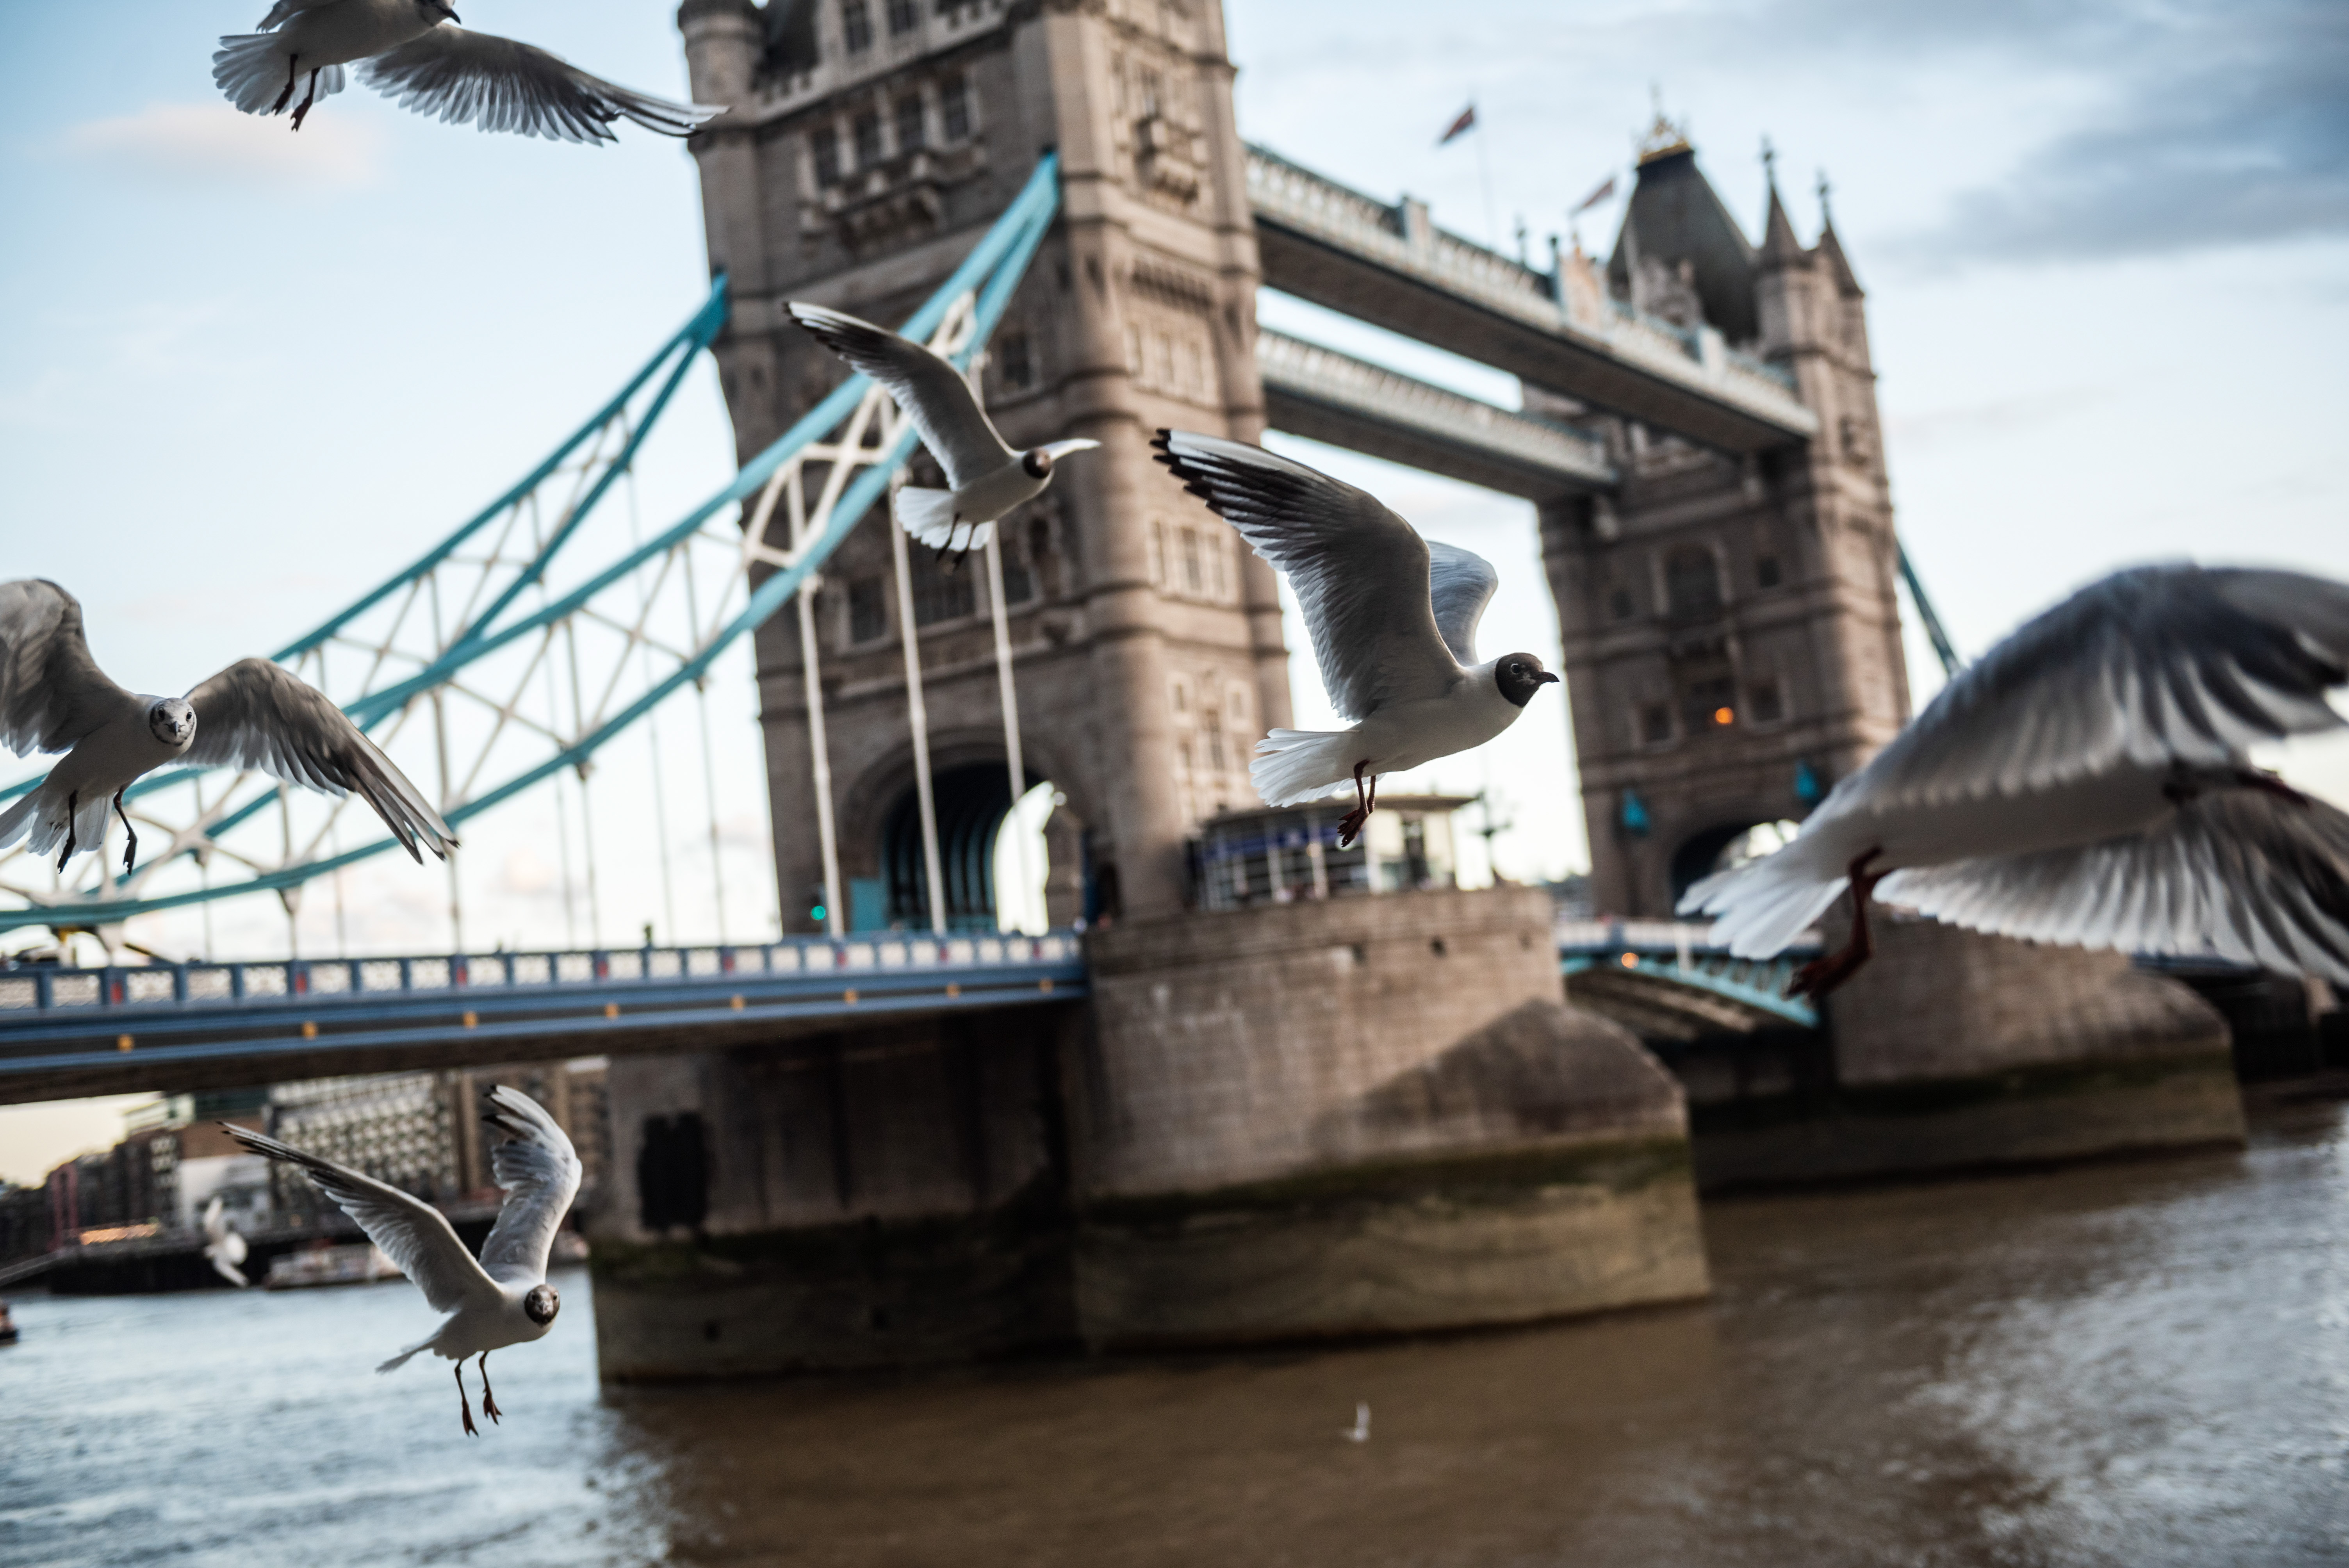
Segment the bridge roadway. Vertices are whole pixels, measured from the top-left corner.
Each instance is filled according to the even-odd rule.
[[[792,939],[758,945],[67,968],[35,965],[0,968],[0,1103],[134,1091],[179,1092],[329,1076],[463,1067],[571,1056],[718,1049],[888,1021],[1071,1004],[1091,994],[1081,937],[1064,931],[1040,936],[877,934]],[[1753,965],[1704,946],[1705,926],[1660,922],[1579,922],[1557,928],[1561,966],[1575,997],[1649,1034],[1675,1037],[1817,1022],[1809,1008],[1781,997],[1788,959]]]
[[[1087,969],[1073,933],[1039,936],[870,936],[792,939],[759,945],[151,965],[74,970],[44,965],[0,967],[0,1103],[132,1091],[180,1092],[327,1076],[471,1066],[568,1056],[707,1049],[827,1031],[857,1022],[1066,1004],[1087,995]]]
[[[1386,204],[1255,146],[1247,151],[1247,174],[1265,284],[1517,376],[1526,382],[1722,450],[1741,454],[1812,439],[1819,426],[1782,370],[1730,349],[1711,327],[1685,329],[1635,314],[1605,296],[1578,301],[1563,277],[1537,270],[1433,226],[1421,202]]]

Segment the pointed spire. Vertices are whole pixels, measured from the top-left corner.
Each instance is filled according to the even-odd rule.
[[[1764,239],[1759,254],[1764,266],[1781,266],[1796,263],[1804,258],[1804,249],[1796,237],[1775,182],[1775,150],[1765,136],[1762,145],[1762,160],[1764,168],[1768,199]]]
[[[1834,228],[1829,201],[1831,186],[1823,169],[1818,175],[1817,191],[1822,213],[1822,229],[1816,251],[1828,268],[1841,293],[1847,296],[1857,297],[1864,294]]]

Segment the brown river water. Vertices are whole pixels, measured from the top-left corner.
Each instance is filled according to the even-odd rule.
[[[1305,1353],[1032,1365],[916,1379],[598,1391],[585,1275],[559,1275],[565,1310],[549,1341],[492,1359],[504,1424],[466,1440],[441,1363],[375,1378],[367,1368],[430,1322],[410,1286],[98,1299],[16,1297],[23,1343],[0,1351],[0,1564],[905,1564],[1786,1565],[2349,1563],[2349,1135],[2337,1098],[2262,1099],[2251,1148],[2029,1174],[1713,1202],[1705,1213],[1716,1291],[1709,1303],[1551,1327]],[[1370,1441],[1345,1439],[1358,1400],[1372,1407]]]

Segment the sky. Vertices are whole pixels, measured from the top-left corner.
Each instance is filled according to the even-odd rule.
[[[1538,257],[1572,203],[1630,164],[1656,101],[1686,127],[1708,177],[1753,233],[1763,211],[1762,139],[1805,239],[1816,232],[1824,170],[1838,233],[1866,288],[1901,535],[1961,651],[1977,655],[2030,614],[2115,566],[2164,557],[2279,563],[2349,578],[2349,467],[2338,459],[2349,383],[2349,8],[2308,0],[2088,0],[2065,7],[1831,0],[1495,0],[1439,10],[1392,0],[1227,0],[1242,134],[1372,195],[1423,197],[1440,224],[1513,251],[1521,217]],[[681,146],[642,133],[592,150],[439,126],[356,87],[316,109],[301,133],[231,111],[208,80],[212,36],[251,27],[258,0],[117,0],[104,51],[88,48],[79,6],[23,7],[0,65],[0,573],[57,577],[82,599],[99,662],[134,688],[174,692],[234,658],[276,646],[396,569],[529,468],[690,313],[707,284],[696,176]],[[743,934],[774,915],[747,665],[713,680],[709,722],[722,776],[707,813],[680,810],[661,856],[613,854],[605,879],[604,933],[706,939],[719,918],[711,872],[725,871],[730,929]],[[1529,506],[1307,442],[1281,442],[1503,569],[1480,643],[1556,655]],[[1546,693],[1503,741],[1418,780],[1500,799],[1499,869],[1522,878],[1574,870],[1585,855],[1563,702]],[[472,25],[532,39],[632,87],[684,96],[673,5],[653,0],[477,0]],[[549,799],[484,820],[464,889],[471,940],[558,941],[564,916]],[[302,914],[305,950],[421,951],[447,943],[446,889],[435,873],[382,859]],[[728,478],[731,429],[705,361],[647,449],[634,499],[647,526],[675,516]],[[1268,294],[1263,322],[1508,405],[1508,377]],[[119,1109],[0,1112],[0,1176],[20,1179],[119,1130]],[[285,916],[264,898],[156,925],[153,945],[264,957],[285,950]],[[2302,786],[2349,804],[2349,746],[2325,741],[2274,758]],[[614,760],[599,809],[639,834],[651,782],[643,755]],[[1327,721],[1300,627],[1290,627],[1299,722]],[[1579,220],[1586,248],[1609,247],[1620,200]],[[1911,636],[1911,681],[1920,705],[1938,684],[1930,655]],[[1436,136],[1472,100],[1479,130],[1439,150]]]

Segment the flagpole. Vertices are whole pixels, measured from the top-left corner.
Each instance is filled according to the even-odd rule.
[[[1485,147],[1485,127],[1480,113],[1471,126],[1475,137],[1481,183],[1487,219],[1488,247],[1496,253],[1499,249],[1496,211],[1494,201]],[[1477,108],[1476,100],[1472,97],[1470,107],[1473,114]]]

